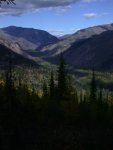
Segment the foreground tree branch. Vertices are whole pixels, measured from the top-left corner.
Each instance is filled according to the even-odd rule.
[[[1,3],[6,2],[8,4],[15,4],[14,1],[16,0],[0,0],[0,4],[3,4]]]

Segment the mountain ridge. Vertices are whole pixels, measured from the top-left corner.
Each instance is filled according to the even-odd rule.
[[[14,42],[19,44],[21,48],[21,49],[26,50],[33,50],[42,45],[45,46],[45,45],[49,45],[49,44],[58,42],[59,40],[58,38],[48,33],[47,31],[35,29],[33,28],[18,27],[14,26],[8,26],[10,27],[1,28],[0,31],[0,38],[4,37],[4,39],[6,39],[10,41],[10,42]]]
[[[73,34],[69,37],[54,44],[43,47],[40,51],[45,52],[43,51],[48,51],[48,56],[46,57],[52,57],[61,53],[62,52],[66,51],[68,49],[72,46],[72,44],[78,41],[83,39],[87,39],[93,36],[93,35],[97,35],[109,30],[113,30],[113,24],[105,24],[107,25],[102,25],[91,27],[84,29],[78,31]]]
[[[80,30],[64,39],[60,40],[55,38],[57,40],[51,43],[45,44],[39,44],[37,48],[33,42],[28,41],[29,37],[25,38],[26,36],[23,31],[23,30],[27,30],[25,32],[29,30],[30,30],[29,34],[30,36],[31,30],[36,31],[38,31],[37,30],[30,28],[31,29],[27,28],[28,29],[21,27],[15,27],[13,26],[2,29],[0,29],[0,40],[1,44],[4,44],[5,46],[18,54],[22,55],[22,56],[32,60],[37,60],[41,59],[41,61],[48,61],[52,63],[57,63],[60,53],[63,53],[65,59],[67,63],[71,65],[81,67],[90,68],[94,67],[98,69],[105,69],[110,68],[108,69],[113,69],[113,65],[111,61],[112,59],[112,50],[113,44],[112,46],[113,40],[112,42],[113,36],[113,24],[105,24],[107,25],[102,25],[91,27],[84,29]],[[12,34],[16,34],[18,33],[13,33],[11,28],[16,28],[18,32],[19,31],[22,30],[22,33],[17,36],[18,37],[9,34],[6,33],[9,32],[9,28],[11,33]],[[48,33],[45,31],[39,30],[44,33]],[[2,35],[6,36],[3,40]],[[109,49],[109,55],[108,57],[108,53],[107,49]],[[34,46],[33,50],[30,48]],[[102,57],[103,58],[98,58],[98,56]],[[31,46],[31,42],[34,45]],[[104,54],[102,50],[102,48],[104,50]],[[20,38],[21,35],[24,36]],[[53,37],[52,35],[51,38]]]

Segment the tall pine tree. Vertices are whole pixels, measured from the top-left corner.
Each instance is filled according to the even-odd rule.
[[[14,80],[13,69],[13,65],[12,58],[13,56],[11,52],[9,52],[8,55],[8,64],[6,68],[5,75],[5,86],[7,99],[8,99],[12,100],[14,95]]]
[[[67,85],[66,81],[67,83],[66,78],[65,64],[64,60],[63,55],[62,53],[60,57],[60,62],[58,72],[58,96],[59,100],[64,100],[66,96],[67,90]]]
[[[49,89],[50,95],[50,100],[54,100],[55,96],[55,90],[54,79],[53,70],[51,73],[50,81],[49,85],[50,83],[50,91]]]
[[[46,99],[48,98],[48,90],[46,81],[44,81],[43,85],[42,89],[43,87],[42,91],[43,89],[43,98]]]
[[[96,95],[97,90],[96,86],[96,83],[95,72],[93,68],[92,75],[91,83],[90,92],[90,102],[96,102],[96,98],[97,100]]]

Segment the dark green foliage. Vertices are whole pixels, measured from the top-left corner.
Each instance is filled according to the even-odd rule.
[[[43,98],[47,99],[48,95],[48,90],[46,81],[44,81],[43,86]]]
[[[23,81],[24,80],[20,74],[15,81],[14,74],[13,65],[9,56],[9,62],[7,68],[5,71],[5,84],[0,84],[0,143],[1,149],[6,150],[26,150],[54,150],[89,150],[93,149],[102,150],[113,150],[113,145],[112,141],[113,137],[113,104],[109,102],[111,97],[111,102],[113,98],[109,93],[105,94],[103,90],[97,90],[96,87],[95,73],[93,72],[91,83],[91,89],[87,91],[82,90],[80,91],[74,88],[72,84],[71,77],[68,76],[65,71],[65,67],[63,58],[61,56],[61,62],[59,68],[58,80],[58,84],[53,72],[51,72],[49,83],[45,80],[43,81],[42,96],[38,96],[39,92],[32,82],[32,88],[29,88],[29,83],[28,85],[27,80]]]
[[[76,103],[78,104],[79,100],[78,97],[78,93],[76,89],[75,88],[75,93],[74,94]]]
[[[14,89],[14,79],[13,70],[12,57],[13,57],[12,53],[8,53],[7,62],[7,64],[5,74],[5,87],[6,91],[7,99],[11,99],[9,100],[13,99]]]
[[[101,88],[99,91],[98,102],[101,106],[102,105],[103,99],[103,92]]]
[[[95,71],[93,69],[92,74],[91,86],[90,91],[90,101],[91,103],[95,103],[97,98],[96,97],[96,90],[97,92],[96,86],[96,82],[95,75]]]
[[[54,78],[53,71],[51,72],[50,81],[50,99],[53,100],[54,100],[55,96],[55,87]]]
[[[66,76],[67,76],[65,68],[65,64],[62,53],[60,57],[60,62],[58,70],[58,96],[59,100],[63,100],[66,99],[67,89],[68,91],[67,82]]]

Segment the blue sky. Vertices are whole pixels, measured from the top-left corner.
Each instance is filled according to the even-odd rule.
[[[66,34],[73,33],[80,29],[85,28],[92,26],[104,24],[113,23],[113,0],[20,0],[16,0],[16,5],[8,5],[8,7],[5,3],[1,6],[0,11],[0,27],[4,27],[12,25],[16,26],[29,27],[33,27],[33,28],[45,30],[55,35],[61,35]]]

